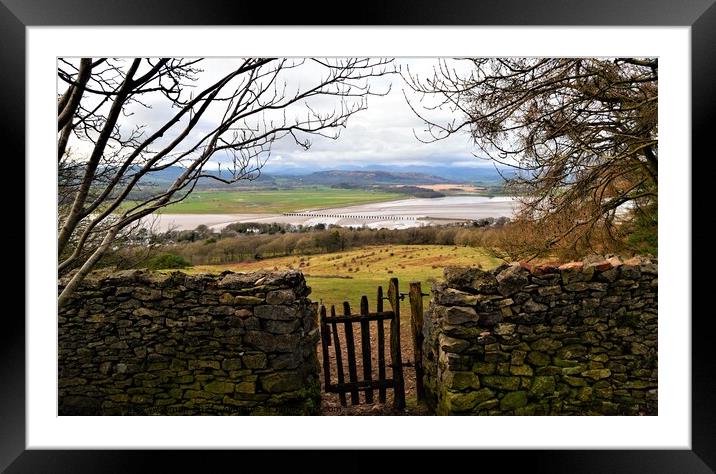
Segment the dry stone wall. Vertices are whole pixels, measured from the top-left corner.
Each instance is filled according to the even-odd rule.
[[[657,262],[641,258],[623,260],[613,257],[605,260],[570,263],[560,266],[503,265],[490,272],[475,268],[445,268],[445,281],[435,284],[424,324],[424,348],[425,384],[429,403],[440,415],[657,415]]]
[[[164,274],[141,271],[127,271],[89,278],[59,314],[59,415],[169,415],[316,414],[320,405],[319,370],[316,351],[318,336],[316,309],[307,297],[310,292],[301,273],[295,271],[245,274],[226,272],[220,275],[189,275],[179,272]]]

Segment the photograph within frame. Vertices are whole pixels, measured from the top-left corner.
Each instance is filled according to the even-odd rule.
[[[657,415],[657,266],[658,58],[346,58],[58,58],[58,83],[59,415],[391,414],[398,415]],[[374,313],[364,291],[379,282]],[[410,281],[409,299],[399,291],[399,281]]]

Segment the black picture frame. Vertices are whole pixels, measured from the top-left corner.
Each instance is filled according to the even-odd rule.
[[[0,114],[4,156],[25,156],[25,30],[26,26],[197,25],[458,25],[691,26],[692,134],[693,156],[713,155],[710,145],[716,107],[716,58],[716,7],[713,0],[694,0],[675,2],[667,0],[544,0],[434,1],[420,0],[350,4],[351,10],[339,15],[333,2],[293,2],[279,7],[240,0],[125,0],[121,1],[63,0],[0,0],[0,103],[7,113]],[[692,450],[607,450],[529,451],[484,451],[466,456],[486,467],[489,461],[509,459],[510,468],[526,462],[532,472],[650,472],[703,473],[716,471],[716,419],[710,398],[716,391],[714,359],[711,349],[710,312],[698,313],[692,320]],[[148,451],[82,451],[26,450],[25,407],[25,323],[17,311],[5,312],[0,337],[0,468],[9,472],[133,472],[144,467]],[[163,451],[150,453],[164,463],[164,473],[173,465],[186,469],[206,464],[206,454]],[[319,452],[290,452],[292,465],[319,471],[324,459]],[[231,461],[237,453],[221,451],[211,455],[211,464],[218,466]],[[692,297],[708,294],[707,281],[695,279],[692,273]],[[692,190],[692,217],[704,212],[705,200],[696,200]],[[266,454],[240,452],[242,465]],[[320,18],[317,12],[337,12],[333,18]],[[413,452],[410,459],[430,460]],[[358,469],[359,465],[354,464],[341,471]],[[445,457],[433,456],[437,464]],[[689,315],[665,315],[669,317],[685,317]]]

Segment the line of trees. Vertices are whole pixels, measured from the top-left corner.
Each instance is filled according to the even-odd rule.
[[[178,256],[195,265],[236,263],[292,255],[306,255],[336,252],[375,245],[451,245],[483,247],[497,257],[510,258],[501,248],[515,238],[510,232],[509,218],[480,220],[468,225],[427,226],[404,229],[347,228],[335,226],[323,228],[282,229],[278,232],[229,234],[208,232],[202,228],[170,235],[165,244],[155,244],[148,253],[145,245],[120,246],[106,255],[101,264],[120,268],[143,267],[156,255],[172,254]],[[179,234],[192,231],[195,238],[178,241],[172,240]]]
[[[213,231],[205,226],[200,226],[193,230],[171,231],[158,235],[145,234],[143,239],[134,240],[128,246],[117,246],[105,256],[99,265],[123,268],[144,267],[158,255],[169,254],[178,256],[195,265],[237,263],[293,255],[306,255],[336,252],[377,245],[451,245],[480,247],[492,256],[510,261],[517,261],[541,243],[544,233],[534,231],[534,226],[521,220],[513,221],[506,217],[478,219],[469,223],[396,229],[347,228],[331,225],[327,227],[321,224],[307,227],[284,224],[244,223],[231,224],[220,231]],[[647,245],[634,246],[632,242],[626,242],[603,249],[599,252],[586,252],[568,247],[553,249],[551,253],[540,258],[564,260],[578,259],[590,254],[618,253],[623,255],[646,254],[657,255],[657,242],[646,239]]]

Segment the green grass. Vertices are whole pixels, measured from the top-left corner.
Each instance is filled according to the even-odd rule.
[[[202,191],[194,191],[183,201],[164,208],[161,212],[167,214],[185,213],[190,214],[203,214],[282,213],[314,208],[336,207],[404,199],[408,196],[402,194],[356,189],[337,189],[325,187],[306,187],[281,190]]]
[[[381,284],[386,292],[390,277],[398,277],[400,292],[407,292],[411,281],[421,281],[423,292],[429,293],[431,279],[441,279],[444,267],[450,265],[482,265],[485,270],[499,265],[500,261],[487,255],[479,248],[436,245],[386,245],[328,254],[299,257],[300,256],[283,257],[254,262],[224,265],[197,266],[187,270],[190,274],[206,272],[216,273],[226,270],[245,272],[266,269],[272,270],[297,269],[302,271],[313,291],[310,297],[313,301],[321,301],[327,305],[341,305],[343,301],[348,301],[353,308],[359,308],[361,295],[368,296],[371,310],[375,309],[377,287]]]

